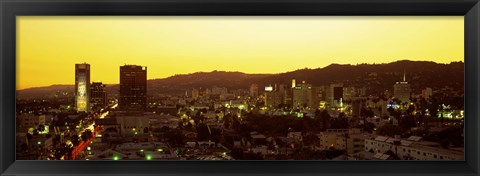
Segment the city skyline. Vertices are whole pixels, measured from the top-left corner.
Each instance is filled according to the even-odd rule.
[[[377,65],[375,70],[367,65],[347,66],[332,66],[328,73],[339,73],[356,80],[333,78],[339,82],[331,82],[326,85],[314,85],[314,80],[291,79],[288,84],[277,84],[274,79],[264,79],[260,83],[276,83],[265,87],[248,83],[249,87],[239,89],[213,86],[209,89],[182,89],[181,84],[189,82],[169,83],[160,87],[185,90],[181,95],[158,89],[153,91],[165,93],[146,96],[146,79],[147,66],[131,65],[120,66],[120,93],[110,96],[102,83],[94,82],[89,86],[89,63],[75,64],[76,80],[75,94],[62,90],[43,92],[41,97],[17,98],[16,152],[18,160],[300,160],[464,160],[463,130],[464,120],[463,86],[463,63],[440,64],[423,62],[402,61],[387,65]],[[399,73],[399,67],[412,68],[412,88],[407,80],[407,72]],[[362,69],[353,72],[345,71],[345,67]],[[375,89],[383,86],[378,83],[384,83],[387,89]],[[432,75],[442,78],[440,84]],[[401,81],[394,80],[393,77],[401,77]],[[223,76],[212,76],[219,79]],[[432,68],[425,72],[424,68]],[[392,86],[394,91],[388,91]]]
[[[199,73],[206,73],[223,72],[238,73],[249,74],[253,75],[254,74],[277,75],[278,75],[286,73],[290,73],[301,70],[306,69],[312,70],[317,69],[323,69],[327,67],[319,68],[311,68],[305,67],[307,68],[300,68],[293,70],[289,70],[278,73],[248,73],[237,71],[212,70],[210,71],[198,71],[189,73],[181,74],[176,74],[168,77],[162,78],[155,78],[147,79],[147,81],[159,79],[168,79],[175,76],[190,75],[196,74]],[[21,91],[23,90],[39,88],[52,86],[59,85],[75,85],[71,83],[60,84],[54,83],[54,84],[42,86],[34,87],[30,87],[22,89],[18,89],[18,87],[17,86],[17,91]],[[101,83],[104,85],[119,85],[120,83],[121,82],[109,83],[105,83],[101,81],[92,81],[89,83]],[[378,63],[368,64],[367,62],[367,65],[381,65],[390,64],[395,62],[406,61],[410,61],[412,60],[399,60],[394,62],[386,63]],[[451,64],[457,62],[463,63],[463,61],[453,61],[449,63],[444,63],[447,64]],[[135,64],[124,64],[126,65],[115,66],[117,67],[121,67],[133,65]],[[413,62],[430,62],[432,61],[411,61]],[[438,63],[434,62],[432,63],[439,64],[445,64],[443,63]],[[337,63],[332,63],[329,65],[334,65]],[[338,64],[341,65],[350,65],[348,64]],[[404,78],[399,78],[399,82],[400,81]],[[363,64],[357,64],[357,65],[361,65],[366,63],[361,63]],[[87,63],[81,63],[84,64],[89,64]],[[351,66],[355,66],[356,65],[351,65]]]
[[[375,63],[386,63],[398,60],[421,60],[445,63],[456,61],[463,61],[463,17],[280,17],[262,17],[258,18],[240,17],[68,17],[18,17],[17,90],[59,84],[72,84],[74,75],[69,64],[86,62],[92,65],[92,81],[100,81],[106,84],[119,84],[119,78],[117,74],[119,66],[126,64],[136,64],[148,66],[150,71],[146,79],[164,78],[178,74],[185,74],[197,72],[209,72],[214,70],[231,71],[238,71],[246,73],[280,73],[305,68],[317,68],[324,67],[332,63],[346,64]],[[331,37],[324,34],[316,36],[324,32],[338,34]],[[40,68],[44,77],[36,77]],[[59,34],[56,36],[46,35],[49,33]],[[112,29],[123,29],[116,31],[109,31]]]

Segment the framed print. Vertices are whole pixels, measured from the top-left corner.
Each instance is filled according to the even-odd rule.
[[[419,1],[391,0],[387,1],[263,0],[241,1],[152,0],[144,1],[20,1],[1,2],[2,44],[0,105],[1,165],[2,175],[246,175],[454,175],[478,175],[478,82],[479,6],[476,0],[458,2],[451,0]]]

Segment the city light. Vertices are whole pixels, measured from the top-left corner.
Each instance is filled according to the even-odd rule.
[[[109,111],[102,113],[99,117],[99,119],[104,119],[109,113]]]
[[[258,73],[221,67],[213,71],[198,66],[198,63],[210,64],[210,60],[201,60],[190,63],[188,58],[179,60],[172,55],[163,64],[160,70],[158,66],[126,59],[124,66],[113,61],[106,67],[96,62],[97,56],[85,56],[95,69],[90,72],[90,63],[76,64],[72,62],[69,68],[58,67],[58,75],[74,74],[65,85],[60,80],[57,86],[35,88],[26,93],[18,89],[17,114],[18,147],[24,152],[16,152],[19,159],[31,159],[106,160],[235,160],[239,159],[250,160],[291,159],[308,160],[342,160],[351,157],[355,160],[398,160],[462,160],[464,156],[461,150],[452,150],[464,147],[463,140],[464,109],[463,62],[450,61],[446,62],[403,60],[389,60],[385,58],[396,58],[395,53],[383,56],[382,63],[355,63],[347,60],[336,63],[332,60],[344,58],[334,54],[317,51],[331,58],[325,66],[315,66],[316,62],[303,63],[302,58],[314,56],[310,53],[287,57],[295,60],[285,62],[280,57],[266,65],[244,59],[241,67],[250,66],[263,72]],[[166,65],[171,60],[179,66],[196,66],[193,71],[171,68]],[[255,60],[261,61],[273,59],[273,55],[255,55]],[[90,76],[96,79],[115,77],[115,81],[97,82],[90,80]],[[279,63],[284,63],[279,72],[267,71]],[[175,73],[164,77],[151,76],[161,72]],[[227,56],[215,65],[230,62]],[[283,51],[281,46],[274,42],[276,49],[271,51]],[[363,41],[342,41],[342,43],[366,43]],[[301,51],[318,52],[310,48],[305,48]],[[131,55],[127,53],[127,57],[135,58],[140,56]],[[312,46],[317,46],[314,41],[308,40]],[[210,55],[221,51],[208,51]],[[147,65],[151,71],[147,78]],[[450,80],[431,79],[444,77]],[[268,34],[265,41],[272,41]],[[432,58],[431,54],[420,58]],[[200,58],[218,57],[213,55]],[[442,57],[450,57],[443,52]]]
[[[266,86],[265,89],[265,91],[269,92],[273,91],[273,87],[271,86]]]

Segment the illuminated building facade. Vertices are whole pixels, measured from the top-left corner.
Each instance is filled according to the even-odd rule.
[[[142,111],[146,110],[147,100],[147,95],[146,97],[147,89],[147,67],[140,66],[134,65],[125,65],[120,67],[120,88],[119,109],[126,111]]]
[[[82,63],[84,64],[75,64],[75,105],[77,112],[88,112],[90,107],[89,96],[90,98],[90,65],[86,63]]]
[[[312,87],[310,84],[306,84],[303,80],[301,84],[297,84],[297,86],[293,88],[293,92],[292,101],[293,108],[306,107],[312,107]]]
[[[410,100],[410,95],[411,91],[410,86],[406,80],[405,76],[405,72],[404,74],[403,79],[401,82],[396,82],[394,86],[394,97],[399,99],[402,102],[409,102]]]
[[[107,106],[107,95],[105,87],[105,85],[101,83],[103,82],[92,82],[90,91],[91,95],[90,98],[90,102],[92,106],[93,109],[103,108]]]
[[[270,86],[266,86],[264,90],[266,91],[264,92],[272,92],[273,90],[273,86],[269,85]]]
[[[277,107],[281,104],[284,103],[285,92],[284,85],[281,85],[277,88],[276,84],[275,87],[270,86],[266,86],[265,89],[265,106],[272,107]]]

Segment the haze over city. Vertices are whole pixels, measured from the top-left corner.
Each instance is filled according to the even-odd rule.
[[[101,81],[108,84],[118,84],[118,75],[108,74],[118,72],[118,65],[135,64],[149,66],[148,79],[164,78],[178,74],[185,74],[203,71],[208,72],[215,70],[236,71],[247,73],[280,73],[306,68],[319,68],[334,63],[344,64],[377,63],[386,63],[406,59],[415,61],[424,60],[440,63],[449,63],[453,61],[463,61],[463,17],[246,17],[60,17],[44,17],[22,16],[17,18],[18,22],[17,29],[17,90],[59,84],[70,84],[75,74],[71,70],[71,63],[88,63],[92,65],[92,81]]]

